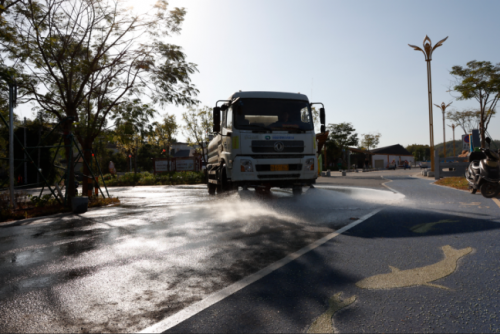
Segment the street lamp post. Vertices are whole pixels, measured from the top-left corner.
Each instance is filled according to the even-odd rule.
[[[454,158],[456,156],[455,153],[455,129],[456,125],[454,124],[450,125],[452,126],[449,125],[449,127],[451,127],[453,131],[453,154]]]
[[[432,98],[431,68],[432,53],[435,49],[443,44],[448,37],[441,40],[433,47],[430,39],[427,35],[423,42],[423,49],[414,45],[408,45],[415,50],[424,52],[425,60],[427,63],[427,71],[428,93],[429,115],[430,141],[431,167],[431,171],[434,172],[434,149],[433,126]]]
[[[452,104],[452,102],[448,103],[450,104],[445,104],[443,101],[441,105],[433,104],[442,110],[443,120],[443,141],[444,155],[445,160],[446,158],[446,148],[445,129],[445,112],[446,108]]]

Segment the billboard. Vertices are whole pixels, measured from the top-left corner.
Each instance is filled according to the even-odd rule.
[[[169,170],[169,166],[170,162],[167,160],[155,160],[155,172],[167,172],[172,170],[173,164],[172,165],[172,166]]]
[[[194,159],[176,159],[176,171],[195,171],[195,163]]]

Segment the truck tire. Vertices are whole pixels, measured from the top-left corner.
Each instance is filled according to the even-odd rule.
[[[216,187],[217,191],[217,194],[221,194],[228,191],[229,190],[229,186],[227,178],[226,169],[225,165],[223,165],[221,169],[221,175],[218,183]]]
[[[295,186],[292,188],[292,192],[294,196],[297,196],[302,194],[302,186]]]
[[[209,183],[207,184],[209,196],[210,195],[212,196],[215,195],[216,191],[216,185],[211,183]]]

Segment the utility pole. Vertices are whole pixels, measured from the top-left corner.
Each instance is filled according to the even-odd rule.
[[[452,128],[453,132],[453,154],[454,158],[456,156],[455,153],[455,129],[456,125],[454,124],[450,125],[452,126],[448,125],[448,126]]]
[[[431,63],[433,51],[438,47],[440,47],[448,37],[441,40],[433,46],[430,39],[427,35],[423,42],[423,49],[414,45],[408,45],[417,51],[420,51],[424,54],[427,65],[427,72],[428,94],[429,122],[430,142],[430,151],[431,167],[431,171],[434,172],[434,138],[433,123],[432,100],[432,92],[431,69]]]
[[[443,140],[444,156],[445,162],[446,160],[446,148],[445,129],[445,112],[446,108],[450,106],[453,103],[451,102],[447,104],[446,105],[443,101],[441,105],[434,104],[434,105],[442,110],[443,120]]]

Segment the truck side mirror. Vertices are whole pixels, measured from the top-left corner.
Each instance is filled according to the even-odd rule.
[[[321,126],[321,133],[325,133],[325,126],[323,123]]]
[[[489,145],[491,145],[491,138],[490,137],[486,137],[485,140],[488,144]]]
[[[324,108],[320,108],[320,123],[324,125],[325,123],[325,110]],[[322,132],[324,132],[323,130]]]
[[[215,133],[219,133],[221,129],[220,130],[221,124],[221,108],[219,107],[214,107],[213,110],[213,132]]]

